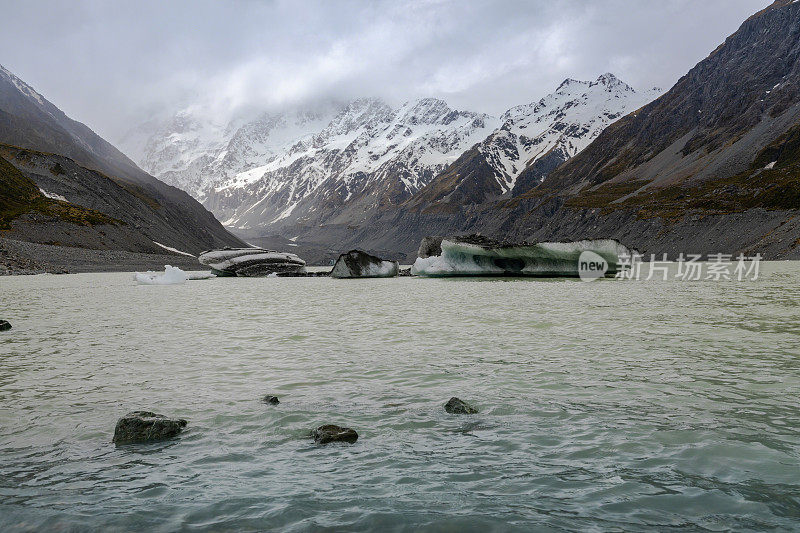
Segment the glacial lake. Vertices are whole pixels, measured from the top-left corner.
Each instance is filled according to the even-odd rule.
[[[214,279],[173,286],[136,286],[130,273],[0,277],[0,317],[14,327],[0,335],[0,531],[348,530],[497,531],[798,530],[800,517],[800,262],[762,263],[760,280],[743,282],[685,281],[446,279],[331,280],[326,278]],[[178,439],[156,444],[115,447],[111,442],[116,419],[137,408],[188,419],[190,425]],[[358,443],[317,446],[307,437],[311,429],[327,422],[357,429]],[[442,406],[453,395],[479,407],[478,415],[447,415]],[[261,404],[263,394],[277,394],[280,406]]]

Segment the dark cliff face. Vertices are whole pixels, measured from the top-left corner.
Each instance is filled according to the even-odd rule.
[[[595,185],[626,173],[631,179],[639,168],[638,179],[653,180],[669,176],[671,181],[695,178],[701,165],[690,166],[679,175],[674,170],[681,160],[691,157],[698,159],[710,155],[717,159],[726,157],[730,147],[759,125],[780,121],[768,134],[775,138],[794,124],[784,117],[800,99],[800,4],[787,0],[780,0],[745,21],[739,30],[684,76],[663,96],[610,126],[589,147],[548,176],[544,186],[553,190],[574,192],[576,186]],[[742,170],[751,161],[732,161],[731,168],[714,172],[718,176]],[[665,159],[658,169],[641,167],[660,155]],[[752,139],[755,144],[749,152],[751,159],[765,143],[763,139]]]
[[[443,172],[435,178],[425,187],[404,204],[405,209],[447,209],[453,205],[479,204],[497,198],[500,193],[494,169],[489,165],[484,156],[477,147],[473,147],[462,155]]]
[[[116,192],[136,190],[135,195],[147,209],[137,210],[127,218],[137,218],[136,224],[143,228],[159,228],[149,233],[164,240],[163,244],[188,251],[196,251],[224,245],[242,245],[241,241],[225,230],[212,214],[186,193],[163,183],[143,171],[119,151],[83,124],[69,118],[63,112],[5,69],[0,66],[0,143],[6,145],[4,149],[14,151],[16,147],[44,153],[38,155],[38,159],[53,159],[48,164],[53,167],[62,158],[61,164],[75,169],[73,173],[49,176],[57,182],[50,185],[50,189],[59,189],[59,183],[66,189],[73,189],[74,204],[98,210],[114,218],[125,219],[122,212],[132,206],[126,202],[132,194],[118,194]],[[5,158],[37,183],[40,177],[49,174],[26,168],[16,151]],[[74,193],[81,188],[82,194]]]

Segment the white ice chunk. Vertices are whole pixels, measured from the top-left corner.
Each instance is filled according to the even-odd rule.
[[[164,273],[149,271],[144,273],[134,272],[134,279],[138,284],[147,285],[169,285],[184,284],[188,278],[187,274],[179,268],[166,265]]]

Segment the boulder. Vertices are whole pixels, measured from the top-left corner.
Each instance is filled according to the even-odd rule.
[[[444,406],[445,411],[451,414],[474,414],[478,413],[478,410],[456,397],[452,397]]]
[[[128,413],[117,422],[112,442],[118,445],[134,443],[145,443],[168,439],[177,436],[188,423],[183,419],[174,419],[148,411],[134,411]]]
[[[11,329],[12,328],[11,324],[7,321],[3,320],[0,320],[0,331],[6,331]]]
[[[397,261],[387,261],[359,250],[352,250],[348,252],[340,255],[329,275],[334,278],[382,278],[395,277],[398,275],[399,265]]]
[[[313,430],[311,435],[317,444],[326,444],[332,442],[343,442],[354,443],[358,439],[358,435],[356,431],[352,429],[329,424],[318,427]]]
[[[273,405],[277,405],[280,403],[279,398],[273,395],[266,395],[262,398],[262,402],[268,404]]]

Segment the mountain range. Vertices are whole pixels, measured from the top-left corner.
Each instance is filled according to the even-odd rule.
[[[357,225],[375,214],[412,200],[435,201],[437,194],[475,203],[519,194],[539,182],[516,182],[524,170],[534,164],[542,176],[588,145],[609,124],[658,96],[659,89],[638,92],[609,73],[589,82],[566,79],[555,92],[535,102],[510,109],[498,118],[481,113],[454,109],[440,99],[426,98],[394,108],[376,98],[359,99],[339,107],[322,128],[313,129],[325,120],[324,113],[291,113],[260,116],[251,121],[235,120],[225,126],[207,127],[207,122],[185,109],[163,124],[142,124],[122,141],[130,153],[139,154],[140,164],[163,180],[190,191],[229,227],[252,232],[292,232],[293,228],[334,224]],[[453,168],[473,168],[453,184]]]

